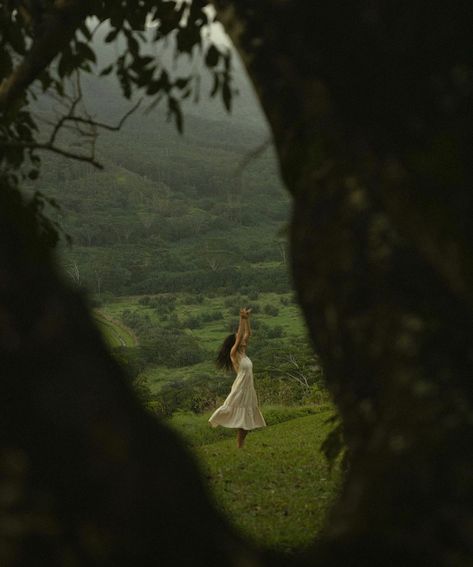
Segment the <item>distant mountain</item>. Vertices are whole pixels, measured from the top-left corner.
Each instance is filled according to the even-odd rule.
[[[41,177],[34,187],[57,199],[61,206],[59,214],[51,210],[74,242],[73,248],[63,247],[61,252],[64,263],[75,279],[97,293],[133,294],[183,290],[199,292],[222,288],[237,290],[242,286],[268,291],[285,291],[288,287],[282,231],[289,213],[289,198],[281,184],[273,151],[268,144],[268,130],[245,76],[239,71],[237,75],[241,95],[235,100],[235,111],[228,115],[220,102],[203,94],[200,103],[185,108],[184,135],[179,135],[174,124],[166,121],[165,110],[158,108],[147,114],[141,109],[131,116],[120,132],[101,132],[97,146],[97,158],[105,164],[105,171],[99,173],[90,166],[51,156],[46,157]],[[101,122],[116,123],[133,103],[123,98],[115,80],[108,77],[85,76],[82,83],[85,105]],[[49,106],[39,103],[38,112],[50,112]]]

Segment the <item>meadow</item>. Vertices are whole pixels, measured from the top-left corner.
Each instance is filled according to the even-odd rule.
[[[251,348],[257,352],[263,342],[275,350],[291,342],[305,339],[305,327],[298,307],[293,300],[292,294],[260,293],[253,299],[239,295],[224,296],[214,294],[205,296],[202,294],[176,293],[150,296],[130,296],[118,297],[95,311],[100,326],[104,328],[109,344],[114,347],[121,344],[116,337],[122,337],[126,342],[126,346],[136,346],[138,340],[133,330],[128,327],[125,322],[145,320],[150,327],[154,325],[170,328],[175,327],[182,328],[183,332],[195,339],[197,345],[205,354],[202,361],[188,365],[170,366],[165,364],[147,365],[143,373],[152,392],[157,394],[164,384],[174,381],[185,381],[206,374],[215,378],[218,374],[213,363],[216,352],[224,337],[230,332],[235,331],[238,324],[238,310],[241,305],[248,305],[255,311],[252,317],[253,335]],[[255,372],[266,369],[258,366],[258,360],[255,360]]]
[[[328,505],[336,493],[340,474],[335,470],[332,476],[319,447],[333,426],[326,421],[333,414],[323,382],[322,367],[309,346],[305,326],[291,288],[288,265],[287,228],[291,202],[281,183],[273,150],[265,141],[266,149],[251,159],[251,152],[268,137],[265,123],[252,111],[242,113],[246,121],[221,122],[212,115],[187,117],[185,137],[176,137],[174,128],[157,115],[132,116],[121,132],[105,133],[99,155],[106,167],[102,172],[75,162],[65,169],[55,156],[48,156],[38,188],[62,206],[48,211],[72,240],[74,246],[59,245],[59,260],[71,283],[89,296],[95,320],[115,358],[123,365],[143,405],[181,434],[198,459],[218,505],[246,535],[268,546],[291,551],[305,546],[321,528]],[[236,329],[241,306],[252,307],[253,335],[248,352],[254,364],[256,390],[269,427],[251,434],[243,452],[236,452],[233,430],[213,429],[206,424],[210,412],[225,399],[234,377],[214,367],[215,354],[225,336]],[[83,86],[91,105],[115,122],[124,109],[106,80]]]
[[[210,383],[221,386],[209,397],[203,397],[207,403],[193,411],[184,410],[182,398],[176,398],[173,410],[164,416],[166,423],[179,434],[194,454],[208,483],[216,505],[237,529],[257,544],[293,554],[304,549],[323,528],[325,516],[338,492],[341,479],[339,461],[331,467],[320,447],[333,428],[334,409],[325,394],[304,404],[283,397],[282,404],[268,404],[265,388],[271,389],[286,378],[269,376],[263,361],[255,357],[255,381],[268,427],[249,433],[244,449],[237,450],[234,430],[219,427],[215,429],[208,424],[211,408],[223,401],[233,377],[220,377],[213,364],[213,356],[223,337],[237,322],[238,306],[243,303],[255,307],[253,347],[264,354],[264,348],[283,350],[295,341],[298,345],[305,337],[304,325],[291,294],[262,293],[252,300],[243,296],[205,296],[177,293],[152,296],[130,296],[117,298],[95,310],[95,317],[112,350],[120,346],[120,351],[131,352],[139,346],[140,337],[122,321],[145,322],[151,326],[183,327],[182,332],[196,338],[196,343],[206,354],[204,360],[192,364],[172,367],[165,364],[145,366],[138,375],[137,383],[141,388],[146,384],[144,400],[150,410],[157,413],[166,390],[178,388],[187,393],[185,399],[195,400]],[[286,396],[293,395],[296,384],[287,381]],[[275,338],[267,338],[271,331],[278,328]],[[317,382],[312,387],[320,393],[322,389]],[[207,317],[209,313],[220,313],[218,318]],[[123,339],[128,343],[123,350]],[[197,382],[201,389],[194,389]]]
[[[208,413],[200,416],[177,413],[168,423],[184,437],[185,441],[193,448],[212,493],[217,506],[243,534],[260,545],[292,553],[303,550],[323,528],[325,517],[339,489],[341,474],[338,462],[331,469],[321,450],[321,445],[330,430],[330,418],[333,414],[333,409],[326,405],[319,408],[292,408],[291,412],[286,408],[262,407],[269,427],[249,433],[244,449],[238,450],[235,445],[234,432],[222,428],[212,429],[207,425]]]

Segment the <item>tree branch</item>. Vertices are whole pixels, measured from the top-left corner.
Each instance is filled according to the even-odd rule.
[[[77,123],[83,124],[111,131],[119,131],[129,116],[133,114],[139,107],[143,99],[139,99],[137,103],[122,117],[117,125],[111,125],[99,122],[96,121],[90,118],[86,118],[78,116],[66,116],[64,122],[69,121],[73,121]]]
[[[94,158],[96,157],[89,155],[77,154],[66,149],[53,145],[48,142],[41,143],[39,142],[30,142],[11,141],[1,144],[4,146],[14,148],[20,148],[36,150],[46,150],[63,156],[69,158],[89,163],[99,169],[103,169],[103,165]]]
[[[119,131],[129,116],[130,116],[137,110],[143,99],[138,100],[136,104],[125,113],[116,125],[112,125],[96,121],[91,118],[85,109],[86,116],[79,116],[75,114],[77,107],[83,99],[79,73],[77,75],[75,96],[67,96],[70,103],[69,110],[55,122],[51,123],[52,129],[48,139],[44,142],[13,140],[0,141],[0,147],[21,148],[35,150],[46,150],[73,159],[80,161],[87,162],[99,169],[103,169],[102,165],[95,157],[95,152],[97,137],[97,129],[99,128],[111,131]],[[56,145],[56,141],[62,129],[67,128],[67,123],[72,123],[76,126],[75,130],[90,143],[90,152],[88,155],[74,152],[68,149]],[[81,128],[80,125],[88,127],[89,130]],[[74,145],[80,145],[79,141]]]
[[[54,58],[72,38],[77,28],[84,20],[89,12],[90,2],[78,0],[55,1],[51,10],[41,15],[41,23],[36,30],[36,35],[29,51],[23,60],[10,75],[0,86],[0,111],[5,114],[24,93],[31,84],[50,63]]]

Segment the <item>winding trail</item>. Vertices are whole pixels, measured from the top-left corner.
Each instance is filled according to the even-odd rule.
[[[128,347],[129,346],[133,347],[138,345],[138,339],[135,333],[128,327],[121,322],[113,318],[101,310],[95,308],[94,312],[94,316],[98,323],[106,326],[110,333],[120,346]]]

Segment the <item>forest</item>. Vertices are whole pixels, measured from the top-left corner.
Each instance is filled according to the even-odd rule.
[[[322,384],[322,369],[315,356],[311,355],[306,331],[291,288],[288,261],[287,230],[290,212],[289,198],[279,179],[273,148],[267,143],[269,132],[250,95],[238,102],[251,117],[238,121],[209,112],[187,118],[185,134],[181,136],[160,111],[150,117],[141,112],[131,116],[120,131],[107,133],[99,140],[99,156],[106,168],[97,170],[89,164],[66,162],[61,157],[46,156],[40,178],[25,189],[40,192],[55,203],[47,209],[48,216],[60,226],[61,236],[57,251],[62,270],[73,286],[87,296],[118,360],[124,365],[150,408],[159,414],[170,415],[176,410],[209,411],[231,384],[231,376],[217,372],[213,362],[219,343],[228,332],[237,328],[240,305],[251,305],[254,316],[255,337],[251,347],[258,364],[260,398],[265,404],[296,405],[327,397]],[[117,122],[125,106],[113,81],[104,78],[82,84],[84,104],[98,113],[106,105],[109,122]],[[123,325],[133,337],[128,341],[121,337]],[[241,71],[236,80],[248,89]]]

